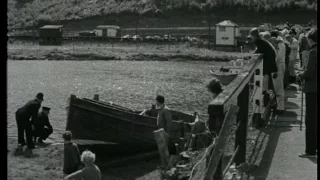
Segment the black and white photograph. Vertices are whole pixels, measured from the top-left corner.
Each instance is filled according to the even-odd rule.
[[[7,141],[7,180],[317,180],[317,174],[317,38],[317,0],[7,0],[7,59],[6,63]]]

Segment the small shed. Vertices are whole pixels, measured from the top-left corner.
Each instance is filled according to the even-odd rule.
[[[231,21],[230,20],[226,20],[216,24],[216,45],[219,46],[237,46],[238,37],[240,36],[239,30],[239,26]]]
[[[95,31],[97,35],[97,36],[108,37],[121,37],[121,28],[119,26],[111,25],[100,25],[96,27]]]
[[[39,29],[39,35],[40,39],[39,44],[42,45],[61,45],[62,43],[62,34],[63,34],[62,30],[63,26],[61,25],[45,25]]]

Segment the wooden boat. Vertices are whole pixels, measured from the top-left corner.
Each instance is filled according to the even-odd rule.
[[[103,153],[109,156],[117,156],[130,155],[157,150],[157,145],[154,138],[153,131],[157,130],[157,110],[155,109],[140,111],[135,111],[128,108],[111,103],[102,102],[100,101],[82,98],[78,98],[71,94],[68,112],[68,116],[66,129],[71,131],[74,139],[78,139],[90,141],[109,142],[104,145],[100,144],[98,149],[103,149]],[[171,110],[173,121],[173,131],[168,133],[173,137],[174,141],[178,141],[179,137],[184,137],[191,130],[190,123],[194,122],[195,118],[193,115]]]
[[[231,81],[235,79],[235,78],[242,69],[243,67],[243,60],[241,59],[236,60],[238,61],[231,61],[230,64],[232,65],[228,66],[223,66],[219,68],[214,68],[210,70],[210,74],[217,78],[221,83],[221,84],[226,86],[227,85],[231,83]]]

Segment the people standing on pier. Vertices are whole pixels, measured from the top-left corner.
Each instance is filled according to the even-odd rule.
[[[273,78],[274,89],[276,97],[277,102],[277,106],[275,114],[279,115],[284,113],[284,107],[285,95],[283,82],[284,78],[285,68],[285,46],[283,42],[275,37],[271,37],[270,39],[270,43],[273,45],[276,50],[277,54],[276,52],[277,57],[276,58],[277,70],[278,68],[277,77],[275,78]]]
[[[32,125],[31,121],[34,121],[37,117],[40,106],[41,108],[41,104],[43,101],[43,93],[38,93],[35,99],[30,101],[21,108],[19,108],[16,112],[16,119],[18,131],[18,142],[19,146],[18,149],[23,149],[23,148],[26,144],[24,136],[24,132],[26,135],[27,145],[27,149],[25,153],[25,157],[30,157],[34,154],[32,154],[32,149],[36,148],[33,142],[33,138]]]
[[[81,155],[81,161],[85,166],[84,168],[73,173],[69,175],[64,178],[66,180],[72,179],[91,180],[101,180],[101,174],[100,170],[96,164],[95,166],[95,154],[90,151],[86,150]]]
[[[288,67],[290,75],[291,81],[290,83],[294,83],[295,82],[296,70],[295,72],[296,66],[296,65],[298,57],[298,50],[299,46],[298,42],[295,38],[290,35],[286,35],[286,40],[289,44],[289,46],[291,50],[289,58],[289,65]]]
[[[276,63],[276,51],[272,45],[268,42],[266,40],[262,39],[257,28],[252,28],[249,34],[249,38],[252,39],[255,44],[257,48],[255,52],[255,53],[259,53],[263,54],[263,77],[264,75],[263,82],[263,90],[264,102],[264,106],[266,106],[269,104],[270,96],[268,92],[270,88],[269,83],[272,84],[272,79],[278,78],[277,77],[277,71],[278,71]],[[265,124],[261,124],[262,127]]]
[[[53,129],[49,121],[49,117],[48,117],[50,109],[51,108],[46,107],[42,107],[42,112],[39,113],[37,117],[37,118],[32,121],[32,124],[34,128],[33,132],[34,140],[35,144],[38,137],[38,143],[43,143],[43,140],[45,140],[52,134],[53,130]]]
[[[271,36],[272,37],[276,37],[279,42],[279,50],[281,55],[283,52],[283,46],[284,48],[284,54],[285,58],[284,60],[285,64],[285,68],[283,76],[283,86],[285,90],[288,85],[289,85],[289,73],[288,69],[289,59],[290,51],[291,51],[289,46],[280,35],[280,32],[276,30],[274,30],[270,32]]]
[[[307,32],[310,31],[310,28],[305,28],[300,35],[298,40],[299,48],[299,52],[300,56],[301,64],[302,69],[305,69],[306,61],[308,60],[309,50],[310,49],[308,41],[306,35]]]
[[[80,169],[81,164],[80,157],[80,153],[77,144],[76,145],[73,141],[72,143],[72,134],[70,131],[66,131],[63,135],[64,143],[64,160],[63,171],[64,175],[68,175],[73,173]]]
[[[170,135],[172,128],[172,115],[170,111],[166,105],[165,104],[165,100],[164,96],[160,95],[159,94],[156,98],[156,107],[159,111],[158,112],[157,121],[157,125],[158,129],[159,129],[163,128],[167,135],[169,152],[171,154],[175,154],[175,146],[173,142],[172,141],[172,137],[171,139]]]
[[[317,110],[318,112],[317,105],[317,29],[313,28],[306,34],[307,38],[310,48],[309,57],[306,63],[305,68],[303,72],[297,75],[297,80],[303,80],[304,84],[302,89],[305,94],[306,102],[305,124],[306,128],[306,147],[304,153],[299,154],[299,156],[304,158],[307,157],[315,157],[317,150]]]

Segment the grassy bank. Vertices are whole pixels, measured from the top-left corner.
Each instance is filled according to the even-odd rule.
[[[187,60],[195,61],[229,61],[233,59],[242,58],[248,59],[251,55],[250,53],[226,52],[222,52],[196,48],[183,44],[173,46],[149,44],[141,44],[137,46],[133,44],[124,46],[117,44],[112,45],[108,44],[98,45],[100,44],[84,44],[75,46],[70,44],[62,46],[48,46],[26,45],[12,45],[8,44],[8,59],[15,60],[126,60],[149,61],[189,61]]]

